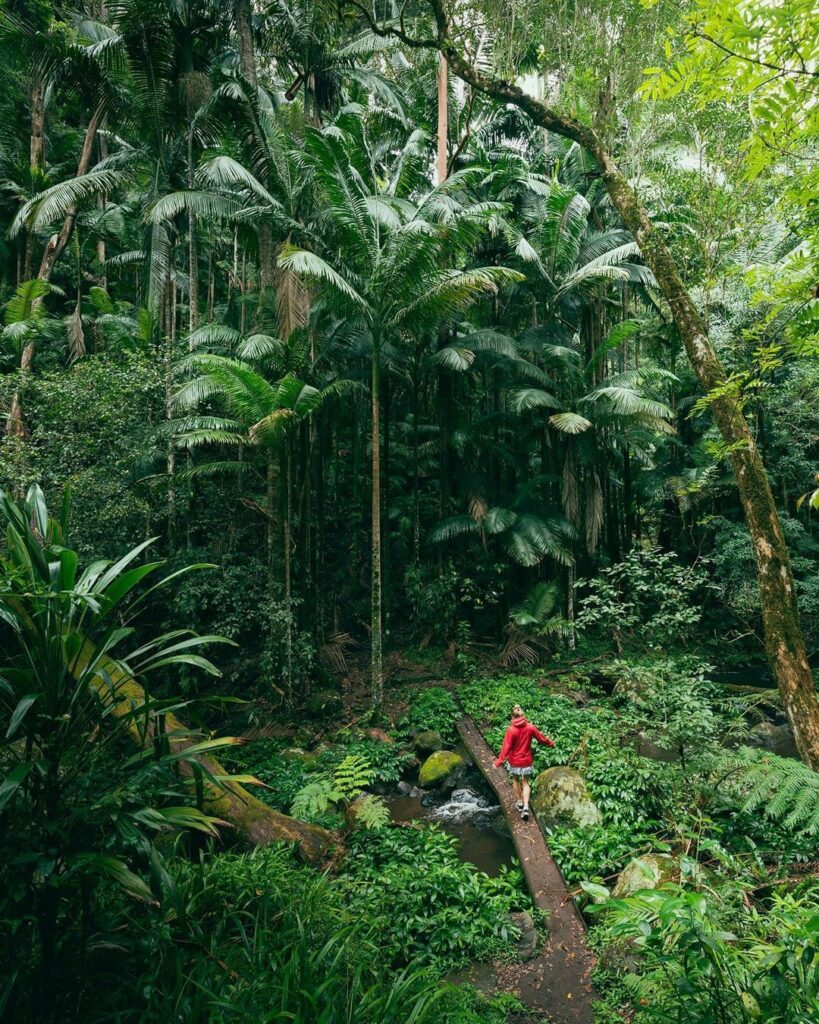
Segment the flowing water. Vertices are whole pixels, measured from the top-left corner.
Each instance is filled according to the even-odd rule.
[[[438,823],[443,830],[457,838],[459,856],[462,861],[471,863],[490,876],[498,876],[502,866],[510,867],[515,853],[511,836],[495,829],[504,821],[500,807],[471,789],[463,788],[454,791],[447,802],[435,807],[425,807],[417,797],[398,795],[387,798],[393,821],[398,822],[424,821]]]

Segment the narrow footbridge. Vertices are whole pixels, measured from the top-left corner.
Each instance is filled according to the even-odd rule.
[[[585,926],[558,867],[550,853],[543,833],[534,818],[524,823],[516,809],[514,796],[505,770],[494,768],[494,756],[473,720],[465,716],[458,721],[457,729],[474,762],[496,794],[510,829],[524,875],[535,905],[548,914],[548,937],[544,948],[537,958],[522,965],[515,991],[521,1001],[531,1008],[545,1013],[552,1024],[592,1024],[594,992],[590,979],[594,958],[587,944]]]

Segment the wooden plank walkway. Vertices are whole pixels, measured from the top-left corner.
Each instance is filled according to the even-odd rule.
[[[520,973],[513,991],[528,1007],[545,1013],[553,1024],[592,1024],[594,991],[589,977],[595,960],[587,944],[585,927],[558,867],[551,855],[540,827],[533,818],[524,824],[520,817],[506,770],[494,768],[494,755],[472,719],[466,716],[456,723],[459,734],[479,769],[497,796],[510,829],[520,863],[535,905],[548,913],[548,937],[542,953],[536,958],[520,965]]]

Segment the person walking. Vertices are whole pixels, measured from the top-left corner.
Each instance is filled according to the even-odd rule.
[[[555,747],[554,742],[528,721],[520,705],[516,704],[512,711],[511,723],[506,732],[500,753],[494,763],[495,767],[500,767],[504,761],[508,761],[508,769],[516,798],[516,806],[520,813],[523,821],[528,821],[533,757],[531,744],[533,739],[550,747]]]

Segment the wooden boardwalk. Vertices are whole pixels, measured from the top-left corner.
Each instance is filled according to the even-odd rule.
[[[594,992],[589,978],[595,960],[587,944],[585,927],[558,867],[550,853],[543,833],[533,817],[525,824],[520,817],[506,770],[494,768],[494,755],[472,719],[464,716],[457,724],[458,732],[480,771],[496,794],[505,815],[534,904],[548,914],[548,937],[543,951],[532,961],[520,964],[520,972],[513,990],[524,1003],[532,1009],[545,1013],[553,1024],[592,1024]]]

